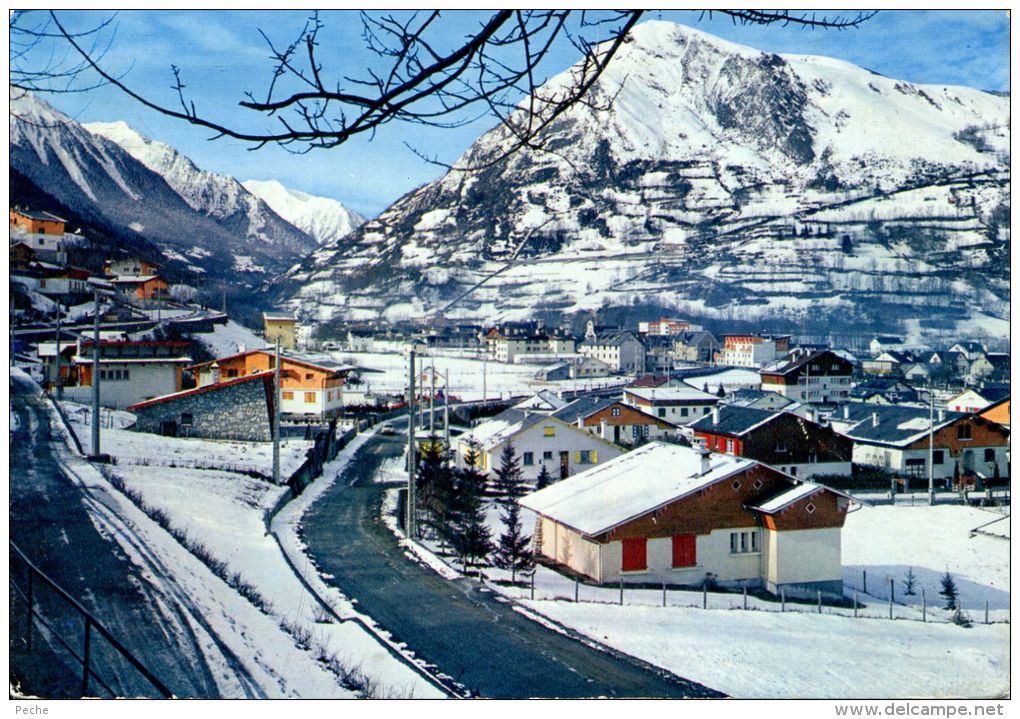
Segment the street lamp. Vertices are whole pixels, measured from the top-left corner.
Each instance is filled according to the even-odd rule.
[[[94,325],[92,387],[92,425],[91,429],[92,451],[92,457],[97,458],[100,453],[100,429],[99,425],[100,403],[100,337],[101,311],[100,296],[109,297],[115,296],[112,283],[96,278],[88,278],[88,285],[92,288],[94,296]]]

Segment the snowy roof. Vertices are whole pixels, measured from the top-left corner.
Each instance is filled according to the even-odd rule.
[[[119,275],[119,276],[108,278],[108,281],[115,284],[140,284],[152,281],[165,281],[163,278],[157,275]]]
[[[702,473],[702,451],[684,446],[654,442],[524,497],[520,501],[521,505],[589,536],[598,535],[709,485],[757,465],[753,460],[726,455],[709,453],[708,472]]]
[[[863,403],[846,403],[831,416],[830,421],[852,425],[840,433],[854,440],[899,446],[909,444],[926,435],[929,430],[929,410],[925,408],[896,405],[882,405]],[[960,419],[966,415],[956,412],[944,412],[941,421],[937,414],[934,418],[934,427],[936,431]]]
[[[768,514],[774,513],[805,497],[809,496],[825,488],[820,485],[809,482],[804,482],[796,486],[786,490],[753,508]]]
[[[543,390],[513,406],[514,409],[550,410],[554,411],[566,406],[567,402],[548,390]]]
[[[685,402],[718,402],[718,397],[689,386],[681,386],[679,387],[657,388],[638,388],[628,387],[624,388],[626,393],[638,398],[657,404],[665,404]]]
[[[471,439],[475,440],[485,449],[489,449],[497,445],[539,422],[548,422],[549,418],[543,414],[525,414],[520,410],[511,409],[491,419],[476,426],[468,433],[462,435],[461,440],[465,442]]]
[[[731,405],[718,407],[718,422],[716,422],[714,413],[703,416],[689,426],[693,429],[707,432],[741,436],[781,415],[781,411],[758,409],[740,406]]]
[[[296,322],[297,320],[293,314],[264,312],[263,315],[264,320],[273,321],[285,321]]]
[[[619,402],[619,400],[614,398],[603,398],[592,396],[585,396],[575,400],[554,412],[552,416],[569,423],[574,423],[579,418],[586,418],[606,407]]]

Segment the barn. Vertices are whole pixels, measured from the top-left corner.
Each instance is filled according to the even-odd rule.
[[[535,543],[539,554],[548,562],[602,583],[660,584],[696,586],[708,581],[723,586],[764,588],[773,593],[814,597],[817,590],[830,597],[842,597],[841,530],[852,501],[847,495],[810,482],[802,481],[747,458],[712,453],[701,449],[655,442],[522,498],[520,504],[538,514]]]

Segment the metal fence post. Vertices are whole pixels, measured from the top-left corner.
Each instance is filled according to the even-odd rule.
[[[622,577],[619,581],[619,604],[622,606],[624,602],[624,587]]]
[[[27,651],[31,652],[32,648],[33,610],[33,579],[34,573],[30,566],[27,573],[28,577],[27,582],[27,602],[28,606],[27,613]]]
[[[533,601],[535,597],[535,576],[536,572],[532,571],[531,577],[530,592],[530,597]]]
[[[743,610],[747,610],[748,606],[747,605],[747,586],[748,585],[744,584],[743,589]]]
[[[867,574],[866,570],[862,570],[863,576],[863,592],[867,594]]]
[[[90,671],[91,633],[91,619],[86,616],[85,621],[84,640],[83,657],[82,661],[83,665],[82,686],[81,697],[88,697],[88,691]]]
[[[853,604],[854,612],[854,618],[857,618],[858,614],[858,594],[855,590],[854,595],[854,606]]]
[[[890,577],[890,601],[894,601],[895,591],[895,587],[894,578]]]
[[[985,602],[985,622],[984,622],[986,625],[990,623],[989,620],[989,603],[987,599]]]
[[[703,584],[703,609],[707,609],[707,582]]]
[[[575,585],[574,600],[577,604],[579,600],[579,578],[575,576]]]
[[[822,605],[821,594],[820,590],[816,590],[817,596],[817,601],[818,613],[821,614],[822,612]]]
[[[889,619],[893,619],[893,600],[891,595],[890,594],[889,603]]]
[[[667,606],[667,596],[666,592],[667,592],[666,584],[667,583],[663,582],[662,587],[662,602],[663,602],[662,606],[665,607]]]
[[[926,596],[925,589],[922,587],[921,593],[922,597],[922,621],[926,623]]]
[[[781,612],[785,612],[785,589],[781,591],[780,595],[781,599]]]

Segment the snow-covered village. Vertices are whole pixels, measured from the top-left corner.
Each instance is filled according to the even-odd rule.
[[[9,696],[17,712],[35,713],[66,699],[686,699],[684,711],[715,712],[720,700],[821,700],[841,713],[1002,714],[1010,696],[1010,157],[1009,20],[1005,11],[775,11],[28,11],[11,14],[9,248]],[[831,711],[810,702],[783,711]]]

